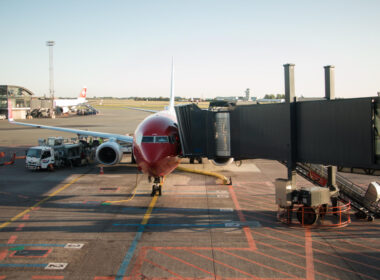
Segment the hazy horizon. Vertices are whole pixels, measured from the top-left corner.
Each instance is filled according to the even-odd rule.
[[[380,2],[373,0],[362,2],[350,0],[323,1],[210,1],[96,1],[0,0],[0,8],[3,12],[0,28],[3,37],[1,48],[0,84],[18,85],[28,88],[38,96],[49,95],[49,59],[46,41],[54,39],[54,86],[56,96],[76,98],[84,85],[88,88],[87,97],[98,96],[127,97],[131,96],[148,97],[170,96],[171,58],[175,59],[175,83],[177,96],[212,98],[219,96],[243,96],[246,88],[251,88],[251,96],[262,97],[266,94],[284,94],[284,81],[283,64],[294,62],[296,95],[308,97],[324,97],[324,65],[335,65],[335,76],[336,96],[345,98],[375,96],[380,89],[380,38],[378,34]]]

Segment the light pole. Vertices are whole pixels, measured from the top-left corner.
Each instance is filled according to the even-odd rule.
[[[51,107],[51,117],[53,118],[55,117],[54,112],[54,86],[53,67],[53,46],[55,45],[55,41],[47,41],[46,44],[49,48],[49,73],[50,89]]]

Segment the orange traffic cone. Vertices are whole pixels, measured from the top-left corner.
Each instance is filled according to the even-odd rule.
[[[100,173],[98,174],[104,174],[103,167],[102,165],[100,168]]]

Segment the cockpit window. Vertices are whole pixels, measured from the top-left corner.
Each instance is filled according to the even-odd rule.
[[[169,136],[156,136],[155,138],[155,142],[158,143],[167,143],[169,142],[168,137]]]
[[[154,136],[143,136],[142,141],[142,143],[153,143],[154,141]]]
[[[167,136],[143,136],[141,142],[144,143],[169,143],[169,137]]]

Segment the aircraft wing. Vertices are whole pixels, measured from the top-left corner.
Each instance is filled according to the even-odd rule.
[[[27,123],[19,122],[15,122],[13,118],[13,116],[11,103],[8,99],[8,121],[13,124],[26,126],[39,128],[52,130],[64,132],[72,133],[83,136],[89,136],[103,138],[116,140],[128,143],[133,143],[133,137],[131,136],[126,136],[124,135],[107,133],[91,131],[75,129],[60,127],[43,125]]]
[[[113,139],[124,142],[131,143],[133,142],[133,138],[132,136],[128,136],[117,134],[106,133],[100,132],[91,131],[75,129],[60,127],[51,126],[35,124],[16,122],[9,118],[9,122],[13,124],[27,126],[39,128],[52,130],[64,132],[72,133],[83,136],[89,136],[103,138],[109,139]]]
[[[148,112],[152,113],[156,113],[160,111],[146,109],[134,107],[123,107],[123,108],[135,110]]]

